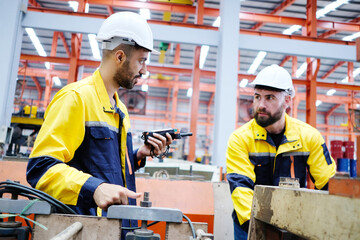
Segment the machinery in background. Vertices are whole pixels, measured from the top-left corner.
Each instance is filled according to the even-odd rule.
[[[128,113],[131,114],[141,115],[145,115],[146,111],[147,93],[143,91],[137,90],[118,89],[118,93],[119,97],[122,102],[127,106]]]
[[[7,147],[6,156],[14,156],[18,157],[29,156],[30,153],[37,134],[40,129],[43,122],[44,112],[38,111],[38,107],[33,105],[20,105],[17,112],[12,114],[11,125],[13,132]],[[21,147],[25,148],[21,152]]]
[[[150,177],[163,179],[180,180],[206,181],[216,182],[221,181],[222,177],[222,168],[218,166],[210,165],[206,165],[198,163],[181,160],[175,159],[165,158],[160,161],[147,161],[146,166],[140,169],[135,173],[137,177]]]
[[[5,144],[10,144],[12,137],[13,132],[13,128],[12,127],[8,127],[3,125],[3,126],[0,127],[0,159],[1,159],[5,152],[4,153],[4,148]]]

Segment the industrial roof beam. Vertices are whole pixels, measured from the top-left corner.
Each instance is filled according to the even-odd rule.
[[[157,87],[161,86],[163,88],[173,88],[177,85],[179,89],[187,90],[190,86],[191,88],[191,84],[190,82],[180,81],[176,83],[167,80],[153,79],[149,79],[148,84],[151,87]],[[317,94],[317,99],[328,103],[338,104],[338,102],[342,102],[344,104],[350,103],[354,102],[352,97],[344,96],[330,96]],[[207,92],[214,93],[215,91],[215,85],[213,84],[200,83],[200,90],[203,92]],[[249,96],[253,96],[253,92],[242,88],[238,90],[241,94],[242,95]],[[299,101],[304,101],[306,97],[305,93],[300,92],[295,95],[299,97]],[[32,86],[27,86],[26,89],[36,90],[36,86],[30,87]],[[53,87],[51,91],[56,92],[60,90],[60,88]],[[87,77],[91,74],[86,74]],[[178,99],[179,102],[182,99]]]
[[[341,61],[337,62],[332,68],[331,66],[331,69],[326,72],[322,77],[321,75],[321,79],[325,79],[331,74],[339,67],[345,64],[345,61]]]
[[[239,16],[240,20],[249,21],[260,21],[268,23],[272,23],[286,25],[297,25],[306,26],[306,19],[300,18],[281,16],[273,15],[271,14],[255,13],[240,11]],[[318,20],[317,23],[317,28],[332,30],[341,31],[347,31],[356,32],[360,31],[360,24],[356,22],[349,22],[347,23],[330,21]],[[71,12],[60,10],[41,8],[28,7],[29,12],[45,13],[50,14],[65,15],[69,17],[88,17],[95,18],[104,19],[108,16],[106,15],[89,13]],[[186,26],[194,28],[212,29],[214,27],[206,25],[192,24],[188,24],[173,22],[169,22],[158,20],[149,20],[149,23],[172,25]],[[206,14],[206,9],[204,9],[204,14]],[[76,31],[81,33],[81,30]],[[217,17],[218,15],[214,16]]]
[[[173,67],[163,66],[158,66],[148,65],[147,67],[148,71],[153,72],[165,73],[169,74],[190,76],[192,74],[192,70],[188,68]],[[38,76],[44,77],[47,72],[51,72],[52,75],[56,75],[62,78],[66,79],[68,75],[68,71],[54,70],[41,69],[33,68],[26,68],[26,76]],[[319,87],[341,89],[347,91],[360,91],[360,86],[358,85],[347,84],[324,82],[318,82],[317,85]],[[54,58],[37,56],[32,55],[21,55],[21,59],[27,59],[28,56],[32,59],[38,59],[43,61],[47,61],[51,62],[50,59],[57,59],[58,57]],[[205,78],[215,78],[215,71],[205,70],[200,70],[201,76]],[[79,65],[84,65],[86,62],[91,64],[87,66],[91,66],[98,67],[100,63],[96,61],[86,60],[79,60]],[[239,73],[238,75],[238,79],[246,78],[250,80],[254,80],[256,76],[251,74]],[[308,85],[307,81],[303,79],[293,79],[293,83],[296,85]],[[18,69],[18,74],[20,75],[24,73],[24,69],[20,67]],[[61,62],[67,58],[59,58]],[[97,65],[92,65],[97,62]],[[85,77],[89,75],[84,74]],[[69,63],[69,60],[66,62]]]
[[[173,12],[181,13],[196,14],[196,7],[192,6],[182,5],[178,4],[162,3],[147,2],[125,1],[103,0],[89,0],[88,3],[92,4],[117,7],[138,9],[145,8],[156,11]],[[274,23],[292,25],[298,25],[305,26],[306,22],[306,19],[292,17],[282,16],[277,16],[272,14],[254,13],[240,11],[239,16],[241,20],[261,22],[270,23]],[[352,22],[346,23],[318,20],[318,28],[330,29],[348,31],[356,32],[360,31],[360,25]],[[213,8],[204,8],[203,12],[204,16],[210,16],[215,17],[219,16],[219,9]],[[56,11],[61,12],[66,12],[59,10],[48,10],[54,12]],[[73,15],[81,15],[78,13],[70,13]],[[45,11],[48,9],[41,9],[41,11]],[[33,8],[29,8],[29,10],[33,10]]]
[[[59,34],[59,36],[63,43],[63,46],[66,52],[69,57],[71,56],[71,53],[68,45],[66,41],[66,39],[63,32],[58,32]]]
[[[319,39],[313,38],[301,40],[295,40],[293,36],[283,36],[289,39],[280,39],[273,37],[268,37],[263,34],[259,36],[240,34],[239,41],[239,49],[245,49],[257,51],[261,50],[266,51],[290,55],[307,56],[318,58],[326,58],[347,61],[356,61],[356,46],[352,43],[337,41],[331,40],[340,44],[334,44],[318,42],[311,42],[305,40],[323,41]],[[97,18],[72,16],[35,12],[27,12],[23,21],[23,27],[29,27],[60,31],[87,33],[96,33],[100,26],[103,20]],[[218,46],[219,42],[219,32],[215,30],[198,29],[154,24],[150,24],[154,34],[154,38],[158,40],[167,42],[184,43],[198,45]],[[268,34],[279,37],[280,34]],[[333,51],[327,51],[330,47]]]
[[[282,2],[269,14],[278,14],[284,11],[287,7],[292,5],[295,1],[296,0],[286,0]],[[257,30],[261,28],[264,24],[263,22],[258,22],[260,23],[256,23],[251,29],[253,30]]]

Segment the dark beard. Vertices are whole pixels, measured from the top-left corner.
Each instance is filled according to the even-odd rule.
[[[267,118],[259,117],[258,114],[260,112],[258,111],[255,112],[254,117],[258,125],[259,125],[264,128],[273,124],[279,120],[280,120],[281,117],[283,113],[283,106],[281,106],[279,110],[272,115],[265,111],[266,114],[267,113],[269,117]],[[260,111],[261,112],[263,113],[264,111]]]
[[[139,77],[137,76],[133,77],[133,76],[129,70],[129,62],[130,61],[126,60],[122,68],[117,70],[113,78],[114,82],[115,82],[121,87],[127,89],[132,89],[134,86],[134,78]]]

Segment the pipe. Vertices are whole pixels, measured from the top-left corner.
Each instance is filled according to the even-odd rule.
[[[70,239],[74,236],[80,231],[81,231],[82,227],[83,227],[82,223],[78,222],[76,222],[74,223],[52,238],[50,239],[53,240],[66,240]]]

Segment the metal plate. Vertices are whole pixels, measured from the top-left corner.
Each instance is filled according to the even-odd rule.
[[[174,222],[181,223],[182,221],[183,215],[181,211],[177,209],[168,208],[164,208],[150,207],[150,208],[134,206],[122,205],[114,205],[109,207],[107,215],[108,218],[123,219],[144,220],[155,221],[159,221]]]
[[[21,199],[15,200],[3,198],[0,198],[0,212],[3,213],[15,214],[16,213],[21,213],[25,207],[29,205],[32,201],[30,200],[25,200]],[[33,205],[23,213],[24,215],[33,214],[45,214],[47,215],[51,213],[51,208],[50,204],[44,201],[38,201],[34,203],[33,204]]]

